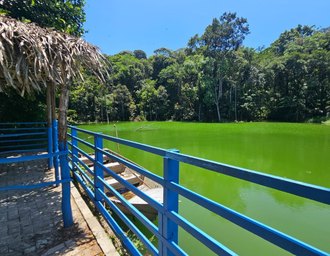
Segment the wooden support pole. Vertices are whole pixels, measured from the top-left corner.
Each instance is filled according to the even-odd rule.
[[[47,110],[47,124],[48,142],[48,153],[51,154],[54,152],[53,149],[53,141],[52,122],[52,108],[51,91],[51,87],[49,83],[47,86],[46,94]],[[48,160],[48,168],[50,169],[54,167],[52,159],[52,157],[49,157]]]
[[[59,105],[59,116],[58,120],[59,138],[59,143],[65,143],[66,145],[67,139],[67,114],[69,99],[69,89],[67,86],[63,86],[62,85],[61,90]]]
[[[51,87],[50,91],[51,95],[51,109],[52,117],[51,115],[52,120],[55,120],[56,118],[56,106],[55,91],[55,84],[53,83],[49,86]]]
[[[56,84],[52,83],[50,85],[50,90],[51,110],[51,114],[53,138],[53,151],[54,153],[58,153],[59,149],[58,148],[58,125],[56,115],[56,109],[55,90],[55,85]],[[53,161],[55,172],[55,177],[56,181],[59,181],[60,179],[59,164],[59,160],[58,156],[54,156]]]
[[[58,134],[59,142],[59,151],[63,152],[68,150],[67,145],[67,112],[69,100],[69,89],[67,85],[62,85],[61,90],[59,105],[59,119],[58,124],[59,136]],[[62,211],[63,217],[64,227],[69,227],[73,225],[73,221],[71,204],[70,181],[62,183]],[[70,180],[70,170],[69,170],[67,154],[61,154],[60,158],[61,172],[61,176],[62,180]]]

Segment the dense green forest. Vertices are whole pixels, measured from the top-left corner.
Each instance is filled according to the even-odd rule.
[[[239,18],[234,14],[227,13],[212,22],[201,36],[196,35],[189,40],[187,48],[174,51],[164,48],[155,50],[153,55],[148,58],[142,50],[124,51],[113,56],[108,56],[112,71],[111,79],[105,86],[97,83],[95,79],[86,73],[85,83],[76,86],[71,92],[71,116],[73,120],[80,121],[139,120],[223,121],[243,120],[247,121],[262,120],[293,121],[320,120],[329,117],[330,107],[330,30],[319,30],[309,26],[299,26],[283,33],[268,48],[256,50],[242,46],[243,39],[248,32],[247,20]]]
[[[104,122],[118,120],[169,120],[215,122],[232,121],[251,121],[266,120],[299,122],[304,121],[321,121],[330,117],[330,30],[301,25],[284,32],[267,48],[254,49],[243,46],[244,39],[249,32],[248,22],[234,13],[225,13],[219,18],[215,18],[202,34],[193,36],[187,43],[187,47],[175,51],[165,48],[156,49],[153,55],[148,57],[143,50],[124,51],[112,56],[107,56],[109,63],[110,77],[105,84],[100,84],[96,78],[86,70],[84,71],[85,81],[71,88],[69,117],[72,122]],[[27,102],[11,91],[0,94],[0,121],[43,119],[46,99],[43,94],[30,96]],[[69,5],[63,10],[64,16],[72,12],[64,26],[57,26],[53,21],[39,24],[52,27],[76,35],[81,35],[83,31],[82,23],[84,22],[83,1],[73,1],[75,5]],[[15,106],[19,106],[20,111],[15,112]],[[34,21],[45,20],[41,17]]]

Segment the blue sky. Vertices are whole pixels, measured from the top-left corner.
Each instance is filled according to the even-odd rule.
[[[226,11],[235,12],[240,16],[248,19],[251,33],[245,38],[244,45],[251,47],[267,46],[277,38],[281,32],[301,24],[306,25],[315,25],[319,27],[330,27],[330,0],[222,0],[107,0],[87,0],[86,9],[87,20],[84,27],[89,31],[84,37],[87,41],[98,46],[103,53],[112,55],[124,50],[142,49],[150,56],[156,48],[164,47],[174,50],[185,47],[189,39],[197,33],[201,35],[207,26],[211,23],[213,18],[218,18]]]

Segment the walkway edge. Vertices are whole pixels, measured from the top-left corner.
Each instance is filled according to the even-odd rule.
[[[80,211],[87,224],[89,227],[101,249],[106,256],[119,256],[119,254],[116,250],[115,247],[105,231],[95,216],[94,216],[84,200],[82,198],[80,194],[77,189],[73,183],[71,183],[71,192],[72,196]]]

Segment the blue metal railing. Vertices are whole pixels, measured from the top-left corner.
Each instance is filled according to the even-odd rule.
[[[48,135],[46,123],[42,122],[37,122],[33,123],[32,122],[28,123],[0,123],[0,154],[9,154],[26,152],[30,152],[47,151]]]
[[[287,251],[297,255],[329,255],[323,251],[240,213],[234,210],[194,192],[179,184],[179,162],[184,163],[261,185],[326,204],[330,205],[330,189],[245,169],[182,154],[175,150],[167,150],[110,136],[81,129],[70,125],[71,131],[68,135],[71,139],[70,146],[70,167],[76,180],[81,184],[100,212],[119,237],[130,252],[134,255],[141,255],[140,251],[136,248],[131,240],[127,238],[122,228],[108,211],[108,207],[121,218],[123,222],[128,226],[143,243],[149,252],[154,255],[187,255],[178,244],[178,227],[180,227],[197,239],[218,255],[236,255],[234,252],[194,225],[178,213],[178,195],[182,196],[218,215],[270,242]],[[164,160],[163,178],[113,153],[103,150],[103,140],[114,142],[161,156]],[[163,204],[156,201],[125,180],[109,168],[103,166],[103,155],[113,159],[125,165],[135,171],[159,184],[163,187]],[[147,218],[118,192],[107,183],[103,176],[104,171],[111,176],[158,211],[158,227]],[[109,191],[113,195],[159,240],[157,248],[108,197],[105,191]],[[87,134],[94,137],[94,143],[89,143],[78,137],[78,133]],[[78,156],[79,154],[89,159],[95,165],[93,170],[84,163]],[[78,147],[78,142],[94,151],[94,158]]]
[[[9,186],[0,187],[0,191],[21,190],[34,189],[46,187],[54,185],[58,185],[62,184],[62,209],[64,225],[66,228],[73,224],[71,207],[70,202],[70,183],[71,179],[67,160],[68,151],[65,149],[60,151],[58,148],[58,136],[57,121],[53,120],[52,125],[47,127],[45,122],[4,123],[0,123],[0,164],[8,164],[33,161],[35,160],[48,159],[48,167],[51,168],[55,167],[55,177],[54,181],[36,183],[27,185],[21,184],[13,184]],[[61,172],[60,174],[59,167],[61,165]]]
[[[55,177],[58,182],[60,178],[59,169],[59,154],[57,138],[57,122],[58,121],[54,120],[51,126],[47,127],[47,122],[31,122],[9,123],[0,123],[0,153],[2,156],[15,154],[26,153],[47,152],[50,154],[55,153],[53,157],[44,157],[48,159],[48,164],[49,168],[55,167]],[[0,163],[4,163],[12,160],[1,158]],[[19,158],[15,160],[20,161]],[[27,157],[22,159],[28,159]]]

